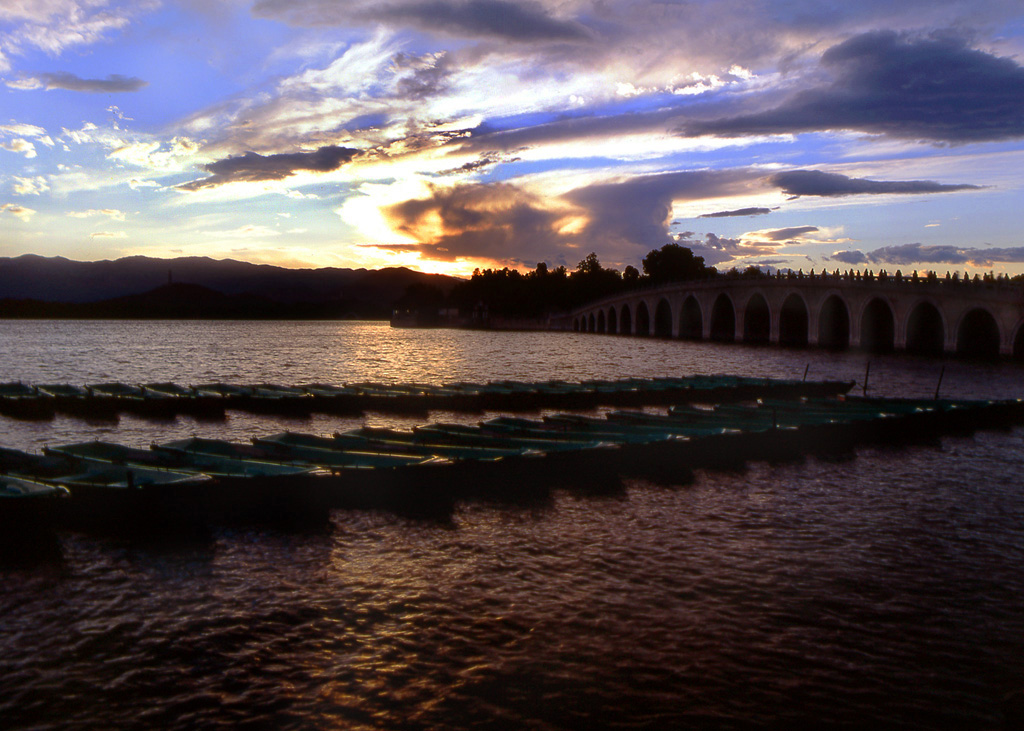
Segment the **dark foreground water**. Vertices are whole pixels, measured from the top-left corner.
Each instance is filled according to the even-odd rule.
[[[860,449],[853,460],[751,465],[734,472],[699,472],[692,484],[672,485],[625,480],[616,491],[577,485],[528,502],[461,502],[450,515],[424,517],[338,510],[325,526],[220,528],[186,542],[62,534],[47,556],[7,556],[0,565],[0,728],[66,729],[325,728],[406,729],[435,728],[1024,728],[1024,430],[951,438],[930,446]],[[611,377],[727,372],[785,376],[840,377],[863,380],[866,356],[647,341],[590,335],[398,331],[377,324],[271,323],[0,323],[0,380],[87,383],[107,380],[248,381],[470,380]],[[357,422],[325,417],[291,421],[232,414],[224,423],[122,421],[95,425],[64,418],[39,424],[0,420],[0,444],[27,448],[91,437],[138,444],[195,433],[239,439],[285,427],[325,433]],[[1019,366],[947,365],[941,392],[959,396],[1020,396],[1024,373]],[[872,393],[923,396],[935,392],[940,362],[892,357],[871,361]],[[409,423],[371,413],[370,423]]]

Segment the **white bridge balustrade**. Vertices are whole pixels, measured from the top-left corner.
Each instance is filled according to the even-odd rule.
[[[1002,280],[930,279],[894,275],[812,274],[747,278],[719,277],[711,280],[679,282],[622,292],[550,318],[550,328],[595,333],[838,348],[860,348],[877,352],[902,351],[924,354],[956,353],[984,357],[1007,356],[1024,357],[1024,287]]]

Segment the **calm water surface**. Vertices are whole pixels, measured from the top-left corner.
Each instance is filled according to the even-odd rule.
[[[419,518],[374,512],[336,511],[326,527],[222,527],[206,538],[171,543],[63,533],[53,554],[30,562],[9,556],[0,564],[0,728],[66,729],[325,728],[390,729],[453,728],[1021,728],[1024,710],[1024,430],[948,438],[928,447],[859,449],[854,460],[750,465],[734,472],[699,472],[690,485],[627,481],[611,492],[580,485],[528,503],[461,502],[449,517]],[[31,382],[176,381],[280,382],[429,381],[654,376],[725,372],[770,376],[865,379],[867,356],[570,334],[395,330],[378,323],[84,323],[0,321],[0,379]],[[327,417],[287,420],[232,413],[222,422],[131,420],[92,424],[64,417],[38,424],[0,419],[0,445],[27,448],[95,437],[139,445],[194,434],[243,440],[285,428],[326,433],[365,421]],[[1021,366],[949,363],[942,377],[942,394],[977,397],[1020,396],[1024,382]],[[931,396],[943,368],[937,360],[872,358],[869,394]],[[410,420],[369,413],[365,422],[409,425]],[[432,419],[478,420],[480,416],[433,414]]]

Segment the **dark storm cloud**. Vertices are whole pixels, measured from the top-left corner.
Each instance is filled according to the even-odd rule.
[[[386,212],[394,229],[421,243],[414,249],[426,257],[447,260],[468,257],[505,261],[578,260],[580,251],[595,251],[604,262],[632,262],[650,250],[673,240],[668,230],[673,201],[721,196],[762,184],[758,172],[747,170],[726,171],[689,171],[643,176],[578,188],[556,199],[535,195],[508,183],[477,184],[435,189],[429,198],[409,200],[390,207]],[[711,236],[699,242],[716,262],[730,259],[725,247],[736,242]]]
[[[660,246],[668,241],[668,231],[673,203],[677,200],[698,200],[736,195],[750,190],[757,185],[757,175],[746,168],[722,171],[704,170],[665,173],[636,177],[617,182],[597,184],[572,191],[564,197],[588,211],[590,218],[585,235],[595,240],[605,241],[612,245]]]
[[[48,90],[58,89],[83,92],[98,93],[108,93],[135,92],[147,86],[148,82],[138,78],[125,76],[117,74],[110,75],[105,79],[85,79],[68,72],[57,72],[36,74],[24,80],[28,83],[43,87]]]
[[[450,261],[460,257],[484,258],[497,261],[522,260],[543,260],[559,249],[563,238],[557,232],[562,216],[551,208],[546,201],[509,184],[493,184],[456,186],[450,189],[434,189],[428,198],[408,200],[390,207],[385,211],[393,227],[420,242],[414,249],[426,258]]]
[[[909,38],[891,31],[877,31],[856,36],[827,50],[820,59],[822,70],[832,75],[832,83],[796,93],[781,105],[763,112],[687,124],[685,134],[724,136],[808,132],[832,130],[854,130],[876,134],[959,143],[1012,139],[1024,136],[1024,69],[1012,60],[969,48],[962,40],[950,37]]]
[[[868,194],[920,194],[979,189],[979,186],[964,184],[942,184],[931,181],[880,181],[852,178],[840,174],[811,170],[794,170],[775,174],[768,178],[768,182],[791,196],[816,196],[833,197]]]
[[[854,265],[866,264],[869,260],[866,254],[858,250],[848,250],[833,253],[830,257],[825,257],[827,260],[836,261],[847,264]]]
[[[723,211],[700,215],[699,218],[712,218],[735,217],[743,217],[768,214],[773,210],[770,208],[766,208],[753,207],[727,211]]]
[[[443,0],[433,0],[406,4],[380,4],[379,18],[385,22],[394,21],[404,24],[409,23],[433,30],[447,32],[455,31],[466,34],[499,37],[520,41],[541,40],[579,40],[587,37],[582,28],[576,24],[557,20],[547,15],[541,7],[529,2],[517,3],[500,0],[470,0],[466,2],[447,2]]]
[[[815,226],[801,226],[799,227],[791,227],[769,231],[764,231],[759,233],[760,236],[769,241],[788,241],[799,237],[805,234],[819,231],[819,228]]]
[[[181,189],[192,191],[234,182],[247,182],[284,179],[300,171],[329,172],[335,170],[352,159],[358,150],[335,146],[326,146],[312,152],[286,153],[263,156],[251,151],[239,156],[229,157],[203,166],[212,176],[177,186]]]
[[[296,3],[292,0],[261,0],[252,7],[257,16],[284,18],[289,22],[302,25],[347,24],[357,21],[405,27],[411,26],[425,30],[472,37],[492,37],[515,41],[567,41],[584,40],[589,37],[584,28],[577,23],[560,20],[549,15],[542,6],[533,2],[511,2],[507,0],[422,0],[417,2],[367,3],[341,3],[331,0],[308,0]]]
[[[753,248],[742,245],[740,239],[721,237],[713,233],[707,233],[701,239],[690,232],[676,236],[672,242],[691,250],[695,256],[703,257],[705,265],[713,266],[730,261],[739,256],[744,256],[757,253],[774,253],[774,249],[764,248]]]
[[[436,96],[448,89],[453,71],[450,57],[446,54],[419,56],[413,56],[403,53],[398,53],[391,63],[396,71],[409,73],[398,80],[396,87],[396,95],[400,98],[410,100],[422,100]]]
[[[1024,262],[1024,247],[974,249],[945,245],[928,246],[917,243],[880,248],[866,253],[857,250],[836,252],[829,259],[851,264],[874,264],[907,265],[919,263],[984,266],[990,266],[996,263],[1017,263]]]

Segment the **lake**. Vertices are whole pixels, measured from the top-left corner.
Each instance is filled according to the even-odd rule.
[[[668,485],[626,478],[615,490],[577,485],[526,501],[463,501],[444,517],[336,510],[326,526],[219,526],[208,536],[173,542],[62,533],[53,556],[0,562],[0,727],[15,729],[167,728],[345,729],[508,728],[1019,728],[1024,719],[1024,429],[951,437],[926,446],[858,448],[854,459],[750,464],[728,472],[698,471],[692,482]],[[610,378],[725,373],[772,377],[850,379],[874,395],[983,397],[1020,397],[1024,371],[1020,364],[988,364],[566,333],[394,329],[378,322],[0,322],[0,380],[34,382],[420,382]],[[194,435],[243,440],[285,428],[324,434],[364,423],[410,426],[423,420],[386,414],[288,419],[231,412],[223,422],[122,418],[91,424],[64,416],[40,423],[0,419],[0,445],[32,450],[69,441],[104,439],[137,446]],[[433,413],[431,419],[473,422],[487,415]]]

